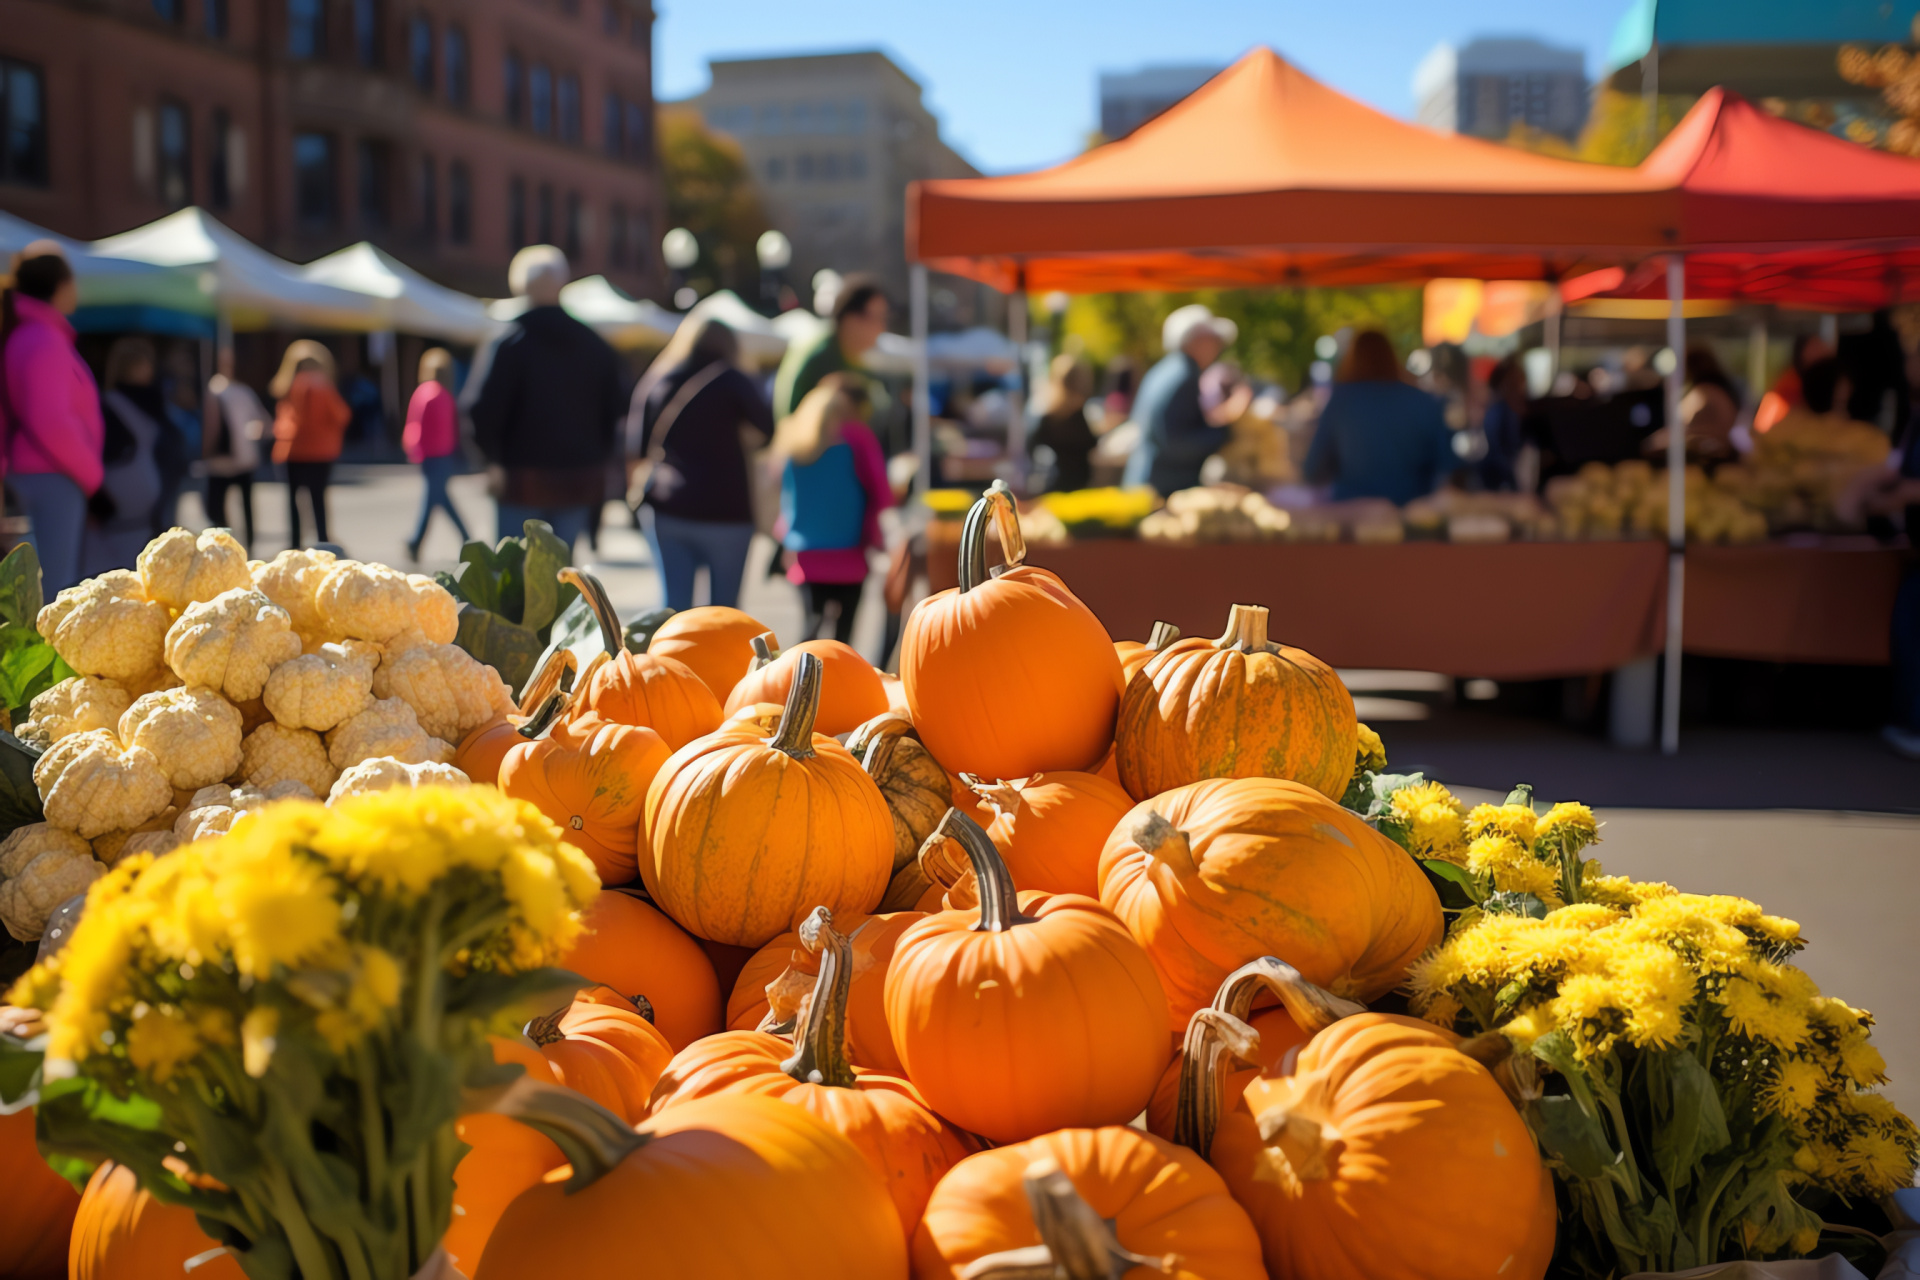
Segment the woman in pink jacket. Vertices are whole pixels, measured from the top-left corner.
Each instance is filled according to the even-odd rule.
[[[419,382],[409,404],[402,442],[408,460],[420,466],[425,482],[425,494],[417,525],[407,545],[409,559],[417,562],[434,508],[443,509],[452,521],[463,544],[468,538],[468,530],[449,495],[448,482],[460,470],[459,437],[455,397],[451,389],[453,361],[449,351],[435,346],[422,355],[419,366]]]
[[[100,490],[103,478],[104,429],[98,386],[75,346],[74,330],[66,317],[76,308],[77,295],[71,267],[57,252],[45,252],[26,257],[15,266],[13,284],[0,298],[0,443],[8,484],[30,518],[47,597],[79,581],[82,538],[91,498]]]

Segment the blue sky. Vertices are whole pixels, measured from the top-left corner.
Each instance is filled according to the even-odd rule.
[[[1225,63],[1256,44],[1269,44],[1305,70],[1373,106],[1404,117],[1413,115],[1412,73],[1421,58],[1440,40],[1462,43],[1476,34],[1528,34],[1586,51],[1592,75],[1628,0],[1230,0],[816,0],[657,0],[657,94],[664,99],[681,98],[706,87],[708,58],[877,47],[889,52],[919,79],[950,143],[988,173],[1040,167],[1075,154],[1096,122],[1096,77],[1102,70],[1130,70],[1149,63]]]

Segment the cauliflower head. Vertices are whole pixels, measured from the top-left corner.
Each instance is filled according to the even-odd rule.
[[[251,589],[234,589],[208,601],[189,606],[165,635],[165,655],[168,665],[185,683],[213,688],[235,703],[260,697],[272,669],[300,655],[300,639],[292,632],[287,612],[262,593]]]
[[[414,595],[413,626],[423,633],[428,642],[451,645],[458,631],[458,601],[443,587],[430,576],[419,574],[408,574],[407,581]]]
[[[333,553],[319,550],[290,549],[282,552],[269,562],[251,565],[252,586],[288,612],[293,629],[303,634],[321,634],[327,629],[315,602],[316,595],[321,579],[338,563]]]
[[[315,601],[325,630],[349,638],[384,642],[415,625],[415,591],[404,574],[380,564],[337,561],[320,581]]]
[[[179,843],[172,831],[180,810],[177,802],[134,830],[111,831],[95,838],[91,842],[94,857],[110,869],[123,858],[141,852],[150,852],[157,855],[169,851]]]
[[[427,733],[420,725],[413,708],[399,697],[377,700],[365,711],[341,724],[327,736],[329,758],[335,770],[345,770],[369,758],[390,757],[404,763],[449,763],[455,750],[452,745]]]
[[[64,901],[85,890],[106,871],[104,866],[93,858],[90,845],[73,833],[42,822],[18,827],[0,845],[0,921],[15,939],[30,942],[41,938],[51,913]]]
[[[163,665],[163,646],[171,620],[167,606],[147,597],[139,576],[129,570],[114,570],[61,591],[54,601],[42,607],[36,619],[37,630],[76,673],[123,681],[144,677]]]
[[[138,746],[124,746],[112,730],[100,729],[66,737],[44,753],[34,767],[34,780],[41,796],[46,821],[88,840],[110,831],[135,829],[167,808],[173,802],[173,790],[153,752]]]
[[[176,840],[186,843],[227,834],[241,815],[284,799],[315,799],[315,794],[304,782],[286,778],[265,789],[248,785],[233,787],[223,784],[206,787],[195,793],[173,824],[172,834]]]
[[[16,735],[21,741],[43,751],[66,736],[95,729],[115,727],[133,699],[127,690],[115,682],[92,676],[78,676],[56,684],[33,699],[28,719],[17,728]]]
[[[327,794],[339,772],[329,761],[327,748],[320,735],[310,730],[287,727],[276,722],[267,722],[243,739],[240,775],[248,786],[266,789],[288,780],[302,782],[315,796]]]
[[[191,789],[206,786],[230,775],[241,764],[242,713],[213,690],[199,685],[146,694],[134,701],[118,722],[118,737],[127,746],[144,747],[155,756],[172,789]]]
[[[375,655],[337,644],[325,644],[316,652],[304,654],[278,666],[269,677],[264,690],[265,707],[275,720],[286,726],[325,732],[364,710],[370,703]],[[347,642],[355,647],[361,642]]]
[[[341,773],[326,802],[330,805],[347,796],[365,794],[397,787],[414,788],[430,785],[465,787],[472,783],[465,772],[451,765],[431,762],[411,764],[387,757],[375,757],[364,760]]]
[[[191,604],[212,599],[226,591],[253,586],[246,551],[227,529],[211,528],[196,535],[176,526],[150,542],[137,558],[138,571],[148,597],[177,613]]]
[[[457,744],[470,730],[497,716],[516,711],[510,691],[494,670],[452,644],[424,644],[388,658],[373,675],[372,688],[376,698],[399,698],[413,708],[422,729],[435,736]]]

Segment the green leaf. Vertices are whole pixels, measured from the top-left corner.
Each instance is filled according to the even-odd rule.
[[[9,733],[0,732],[0,839],[19,827],[43,821],[43,812],[38,791],[31,773],[40,755]]]
[[[462,565],[456,576],[457,590],[461,599],[477,608],[495,612],[499,611],[498,579],[500,571],[498,559],[493,549],[485,543],[475,540],[463,545],[460,557]]]
[[[16,626],[32,628],[44,600],[40,562],[32,544],[22,541],[0,563],[0,621]]]
[[[9,1035],[0,1035],[0,1114],[7,1113],[28,1098],[36,1086],[44,1056],[44,1035],[28,1041]]]
[[[1393,794],[1405,788],[1420,785],[1426,781],[1422,773],[1402,774],[1382,774],[1373,774],[1373,795],[1364,814],[1369,818],[1377,818],[1388,813]]]
[[[26,708],[34,697],[54,683],[53,670],[60,661],[52,646],[46,643],[34,629],[9,623],[0,626],[0,703],[9,709]]]
[[[1654,1163],[1664,1188],[1676,1197],[1695,1180],[1702,1158],[1725,1148],[1731,1141],[1725,1116],[1713,1077],[1692,1053],[1685,1049],[1644,1052],[1641,1065],[1645,1094],[1652,1113],[1651,1142]]]
[[[658,630],[675,614],[671,608],[659,608],[645,613],[627,623],[624,629],[626,648],[635,653],[645,653]]]
[[[500,615],[470,604],[460,606],[455,643],[478,660],[494,668],[517,694],[533,671],[541,646],[538,635],[516,625]]]
[[[570,594],[578,594],[569,586],[564,586],[558,580],[559,571],[571,564],[571,549],[559,540],[549,525],[541,520],[525,521],[524,608],[518,619],[522,625],[537,632],[544,631],[568,603]]]
[[[469,603],[458,579],[453,574],[443,570],[436,570],[433,576],[436,582],[453,596],[458,603]]]
[[[1420,864],[1434,887],[1444,909],[1458,911],[1473,907],[1477,901],[1478,887],[1470,873],[1458,865],[1438,859],[1421,859]]]
[[[1529,1115],[1535,1135],[1546,1154],[1574,1177],[1587,1180],[1602,1179],[1620,1157],[1609,1143],[1598,1118],[1585,1111],[1573,1097],[1566,1095],[1547,1095],[1536,1100]]]
[[[495,579],[497,598],[493,610],[517,625],[525,625],[525,595],[526,544],[519,538],[502,539],[496,550],[497,574]],[[527,627],[538,633],[539,627]]]
[[[1507,796],[1504,803],[1508,805],[1515,805],[1525,807],[1531,811],[1533,807],[1533,787],[1529,784],[1518,784]]]

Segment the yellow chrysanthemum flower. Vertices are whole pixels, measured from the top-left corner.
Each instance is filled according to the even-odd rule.
[[[1531,849],[1535,841],[1537,820],[1531,806],[1521,804],[1506,804],[1498,805],[1482,804],[1474,807],[1467,816],[1466,824],[1468,837],[1474,839],[1491,834],[1503,835]]]
[[[1840,1164],[1856,1188],[1874,1196],[1882,1196],[1912,1184],[1915,1168],[1913,1144],[1880,1129],[1851,1134],[1841,1147]]]
[[[1672,947],[1703,972],[1725,973],[1734,971],[1749,961],[1750,947],[1746,934],[1725,919],[1725,904],[1740,900],[1707,898],[1700,895],[1677,893],[1647,898],[1635,907],[1631,920],[1620,928],[1636,940],[1657,941]]]
[[[1626,876],[1604,875],[1599,861],[1588,860],[1584,865],[1582,879],[1582,894],[1587,900],[1621,908],[1633,908],[1644,902],[1657,898],[1672,896],[1677,892],[1672,886],[1663,882],[1637,882]]]
[[[1777,1074],[1761,1089],[1760,1102],[1766,1110],[1795,1120],[1806,1116],[1815,1104],[1827,1076],[1818,1066],[1802,1058],[1789,1056],[1781,1062]]]
[[[1557,1029],[1559,1024],[1549,1003],[1540,1003],[1525,1008],[1498,1028],[1511,1040],[1517,1052],[1529,1051],[1534,1042]]]
[[[1536,838],[1543,841],[1549,838],[1575,840],[1582,846],[1598,841],[1598,824],[1589,806],[1573,802],[1561,802],[1551,807],[1535,824]]]
[[[1506,892],[1529,893],[1545,902],[1557,903],[1557,867],[1539,859],[1523,844],[1506,834],[1490,830],[1477,836],[1467,848],[1465,866],[1475,874],[1490,878],[1496,890]]]
[[[1559,927],[1583,929],[1592,932],[1615,924],[1625,918],[1624,913],[1616,907],[1596,902],[1583,902],[1560,907],[1548,913],[1544,923]]]
[[[1796,1049],[1806,1044],[1810,1035],[1811,1002],[1819,993],[1806,974],[1795,968],[1762,961],[1747,960],[1728,979],[1717,997],[1733,1027],[1743,1034],[1782,1049]]]
[[[354,950],[353,971],[344,995],[334,1006],[324,1010],[316,1017],[315,1026],[335,1052],[341,1052],[378,1027],[388,1012],[398,1004],[402,986],[402,974],[398,961],[388,952],[378,947],[358,946]]]
[[[1886,1063],[1882,1055],[1870,1042],[1865,1031],[1856,1031],[1841,1038],[1838,1049],[1842,1071],[1853,1084],[1864,1087],[1871,1087],[1885,1082],[1887,1078]]]
[[[1387,766],[1387,757],[1383,742],[1377,733],[1364,723],[1359,723],[1357,727],[1356,770],[1383,771]]]
[[[180,1016],[176,1010],[151,1007],[143,1005],[136,1007],[135,1015],[126,1037],[128,1060],[138,1069],[149,1072],[157,1083],[165,1084],[178,1065],[198,1051],[201,1041],[194,1025]]]
[[[1407,828],[1410,849],[1416,856],[1440,858],[1457,862],[1464,850],[1465,840],[1463,816],[1464,806],[1439,782],[1426,782],[1396,791],[1389,800],[1390,814]]]
[[[233,958],[240,971],[260,980],[270,976],[275,964],[296,967],[340,943],[341,908],[332,879],[313,860],[287,849],[277,855],[257,858],[242,873],[221,876],[212,884],[207,900],[226,928]]]

